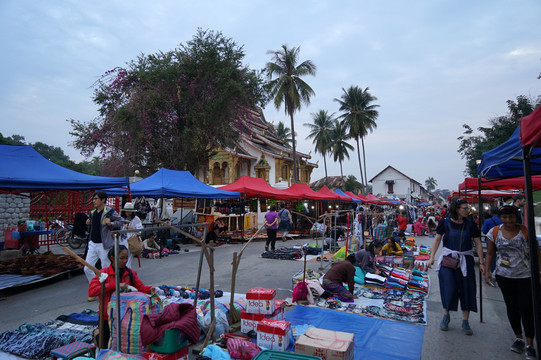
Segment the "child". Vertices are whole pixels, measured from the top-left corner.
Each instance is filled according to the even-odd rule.
[[[151,234],[147,239],[143,241],[143,247],[142,256],[146,258],[156,258],[160,257],[160,255],[161,249],[159,245],[155,240],[156,236],[155,234]]]
[[[156,288],[144,285],[135,271],[127,267],[126,264],[129,256],[128,249],[123,245],[119,245],[119,265],[120,287],[122,292],[128,290],[128,286],[134,287],[138,291],[146,293],[155,294]],[[116,288],[115,283],[115,264],[114,247],[109,250],[108,255],[111,265],[106,268],[101,270],[101,273],[107,275],[104,281],[105,285],[105,298],[99,301],[104,301],[106,309],[111,297]],[[100,295],[101,285],[99,276],[95,276],[91,281],[88,290],[88,297],[95,297]],[[105,344],[107,344],[110,336],[110,330],[107,322],[108,318],[108,315],[106,311],[103,315],[106,321],[105,324],[104,334]],[[95,331],[94,336],[97,340],[97,334]],[[103,349],[107,345],[101,346]]]

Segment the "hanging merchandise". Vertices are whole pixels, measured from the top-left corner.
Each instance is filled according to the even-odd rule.
[[[146,217],[146,216],[150,211],[151,213],[151,207],[149,203],[144,196],[142,196],[136,198],[134,205],[135,210],[143,216]]]

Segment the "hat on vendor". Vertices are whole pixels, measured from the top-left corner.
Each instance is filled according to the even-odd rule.
[[[121,209],[121,211],[130,212],[135,212],[136,210],[134,206],[133,202],[127,202],[124,204],[124,208]]]

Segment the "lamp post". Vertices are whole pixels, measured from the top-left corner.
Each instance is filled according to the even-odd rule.
[[[478,187],[478,216],[479,222],[478,226],[480,230],[482,225],[483,219],[482,209],[481,186],[481,178],[477,171]],[[480,322],[483,322],[482,289],[483,275],[481,271],[481,264],[483,259],[479,258],[479,290],[480,308],[479,306],[480,314]],[[476,160],[477,167],[481,162],[481,160]],[[483,258],[484,256],[484,250],[483,252]],[[486,272],[486,267],[485,270]]]

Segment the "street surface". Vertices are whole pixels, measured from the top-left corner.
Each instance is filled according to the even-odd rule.
[[[444,332],[439,329],[442,314],[437,276],[434,270],[430,270],[431,291],[427,299],[428,324],[425,328],[422,356],[423,360],[438,359],[522,359],[523,355],[513,353],[508,349],[514,340],[514,336],[508,323],[504,303],[499,289],[483,284],[483,322],[480,323],[480,313],[471,313],[470,324],[474,332],[473,336],[465,336],[461,330],[461,312],[451,314],[450,331]],[[88,302],[87,297],[88,282],[82,272],[72,277],[34,285],[21,291],[4,291],[1,295],[4,299],[0,301],[0,332],[16,329],[20,324],[43,322],[54,319],[58,316],[88,309],[98,310],[98,301]],[[237,273],[236,293],[244,293],[252,287],[276,288],[278,300],[291,297],[291,277],[304,266],[302,261],[264,259],[259,256],[264,249],[264,242],[258,241],[250,244],[245,250]],[[145,284],[154,286],[167,285],[195,286],[201,249],[193,245],[185,245],[179,254],[160,259],[141,259],[140,269],[135,258],[133,266]],[[230,291],[233,253],[241,250],[242,244],[217,246],[214,253],[215,269],[215,289]],[[209,285],[209,267],[204,259],[200,286],[206,289]],[[309,240],[296,240],[283,243],[278,239],[276,247],[300,245]],[[417,243],[431,246],[434,238],[416,237]],[[318,270],[321,263],[307,262],[307,268]],[[50,248],[54,253],[63,253],[59,248]],[[322,263],[326,270],[331,263]]]

